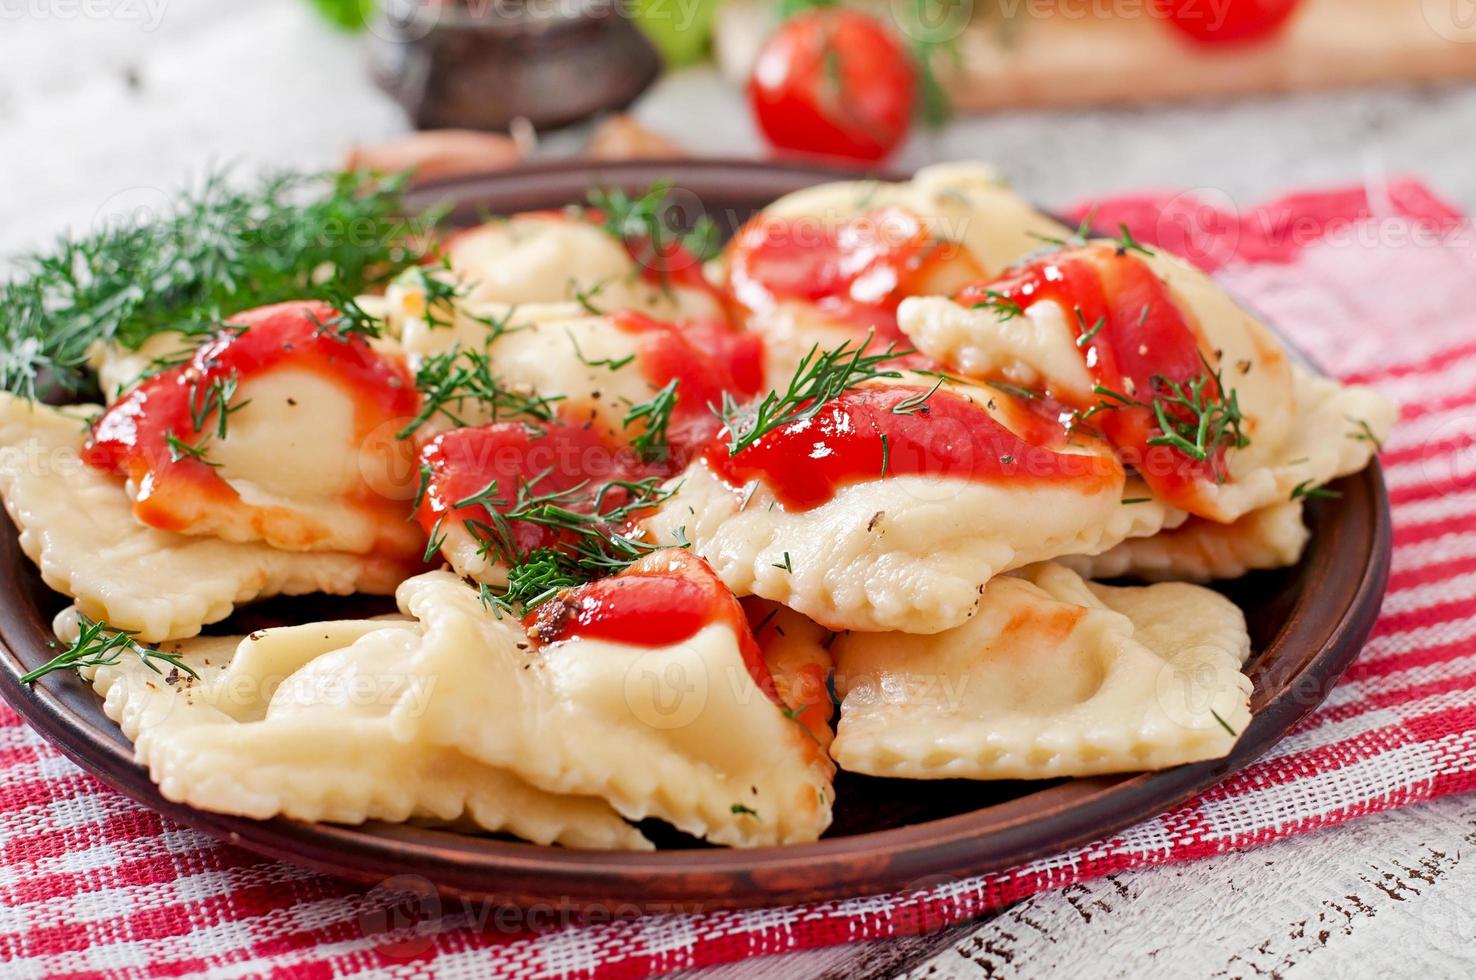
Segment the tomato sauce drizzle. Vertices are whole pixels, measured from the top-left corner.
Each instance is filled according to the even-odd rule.
[[[430,536],[450,522],[469,523],[484,534],[490,518],[485,505],[476,502],[459,508],[455,505],[485,493],[495,479],[497,488],[488,501],[500,514],[514,508],[520,488],[528,484],[528,494],[539,496],[589,490],[562,505],[587,512],[594,506],[593,495],[610,481],[636,481],[654,474],[625,448],[606,443],[589,427],[557,422],[542,424],[536,430],[520,422],[501,422],[479,427],[453,429],[434,438],[422,449],[420,460],[426,478],[415,518]],[[550,528],[515,520],[508,523],[513,545],[520,553],[560,544],[560,537]],[[607,492],[601,504],[605,512],[625,504],[628,492],[617,487]]]
[[[586,423],[567,419],[531,426],[518,422],[502,422],[474,428],[455,429],[438,436],[423,448],[420,460],[428,475],[416,516],[428,534],[448,520],[487,522],[486,508],[480,504],[457,508],[454,504],[482,493],[496,479],[504,506],[493,504],[501,512],[512,505],[520,486],[537,479],[530,492],[540,495],[589,488],[589,500],[569,504],[576,511],[593,505],[593,494],[610,482],[669,477],[681,471],[700,448],[716,434],[720,424],[711,407],[720,403],[725,391],[744,401],[756,395],[761,385],[761,341],[714,319],[698,319],[676,326],[631,310],[611,315],[613,326],[636,337],[636,360],[645,379],[657,391],[676,380],[676,398],[666,436],[671,450],[663,459],[641,460],[628,446],[605,441]],[[514,520],[515,542],[520,551],[559,543],[549,530]],[[614,487],[601,500],[603,511],[624,505],[629,493]]]
[[[169,436],[195,447],[217,426],[218,411],[205,420],[204,431],[195,429],[195,411],[206,403],[211,385],[235,379],[238,384],[281,367],[313,371],[349,392],[355,403],[355,439],[361,441],[382,424],[414,416],[419,398],[407,368],[400,361],[380,356],[361,336],[341,336],[330,325],[335,312],[324,303],[301,301],[272,305],[232,316],[220,333],[200,347],[189,360],[143,381],[112,405],[96,422],[81,458],[91,467],[133,479],[139,488],[134,512],[145,524],[177,531],[179,509],[169,503],[175,493],[205,494],[219,500],[235,501],[239,495],[207,460],[171,449]]]
[[[638,337],[638,362],[645,378],[657,391],[677,380],[676,403],[668,433],[672,454],[673,471],[685,465],[697,446],[714,436],[720,424],[713,409],[721,404],[725,391],[743,402],[758,394],[762,386],[762,342],[756,335],[740,332],[718,318],[698,318],[679,325],[661,321],[634,311],[621,311],[611,317],[616,328]]]
[[[964,307],[991,300],[990,293],[1028,308],[1038,301],[1052,301],[1059,306],[1076,331],[1078,349],[1095,384],[1140,402],[1152,402],[1156,377],[1182,384],[1206,374],[1203,349],[1197,330],[1172,297],[1166,285],[1143,260],[1120,249],[1096,246],[1059,252],[1008,271],[999,279],[967,286],[954,297]],[[1137,469],[1161,499],[1183,505],[1192,504],[1197,486],[1223,470],[1223,445],[1206,460],[1196,460],[1173,446],[1148,444],[1162,432],[1151,408],[1124,405],[1099,395],[1073,399],[1064,393],[1048,392],[1049,396],[1083,412],[1105,401],[1120,406],[1094,415],[1090,423],[1100,429],[1126,464]],[[1211,394],[1222,395],[1211,380]]]
[[[725,292],[739,313],[764,313],[783,299],[807,301],[840,324],[852,326],[860,337],[873,330],[877,343],[910,346],[897,325],[897,308],[906,296],[948,292],[985,272],[965,246],[937,239],[918,216],[902,208],[890,207],[864,213],[836,227],[822,227],[818,221],[763,215],[742,227],[728,247]]]
[[[724,441],[711,442],[703,455],[709,467],[733,487],[742,487],[755,478],[761,479],[786,509],[803,511],[831,500],[839,489],[852,484],[894,476],[921,475],[983,481],[1005,480],[1044,483],[1076,482],[1092,490],[1121,480],[1123,470],[1110,456],[1057,452],[1069,438],[1065,428],[1038,417],[1029,422],[1022,437],[994,419],[985,409],[956,394],[912,385],[855,388],[826,403],[814,417],[776,429],[733,456]],[[913,403],[926,396],[926,400],[912,410]]]
[[[579,637],[647,647],[669,646],[689,640],[710,624],[728,625],[734,632],[745,667],[757,686],[779,705],[774,681],[741,605],[704,560],[683,549],[673,548],[654,552],[614,576],[571,589],[546,602],[524,619],[528,634],[544,646]]]

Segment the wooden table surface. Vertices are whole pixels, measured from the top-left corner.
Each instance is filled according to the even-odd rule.
[[[0,3],[0,258],[42,245],[64,226],[85,227],[103,215],[160,205],[169,190],[213,166],[230,163],[243,171],[333,165],[351,143],[389,136],[407,128],[400,112],[367,81],[359,43],[318,24],[304,0],[101,0],[88,4]],[[1339,828],[1208,861],[1129,873],[1035,897],[985,919],[926,937],[762,959],[683,975],[690,980],[833,977],[1240,976],[1470,975],[1476,949],[1476,799],[1460,798],[1370,817]],[[1049,113],[1019,112],[963,121],[934,136],[915,138],[897,162],[901,167],[954,158],[992,159],[1031,197],[1047,206],[1126,189],[1195,188],[1246,206],[1288,187],[1414,173],[1458,205],[1476,211],[1471,135],[1476,132],[1476,88],[1456,86],[1322,95],[1218,105]],[[665,78],[638,106],[638,116],[702,154],[755,154],[760,147],[740,97],[705,69]],[[548,154],[575,151],[581,135],[563,132],[542,144]]]

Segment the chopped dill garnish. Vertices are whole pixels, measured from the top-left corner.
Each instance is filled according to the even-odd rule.
[[[250,404],[250,400],[235,402],[240,377],[235,370],[227,377],[213,379],[202,387],[199,381],[191,382],[189,394],[189,407],[193,429],[197,433],[205,432],[213,415],[216,419],[216,437],[223,439],[227,436],[229,416]]]
[[[132,632],[114,629],[104,622],[91,620],[84,616],[79,616],[80,633],[77,639],[64,651],[47,663],[21,676],[21,684],[31,684],[50,673],[62,670],[79,670],[85,667],[115,666],[126,652],[135,652],[147,667],[161,675],[160,662],[197,678],[197,673],[175,656],[135,643]]]
[[[1091,343],[1106,325],[1107,319],[1105,315],[1099,317],[1091,327],[1087,327],[1084,316],[1081,310],[1078,306],[1075,310],[1075,314],[1082,331],[1077,338],[1075,344],[1078,349],[1083,349]]]
[[[179,462],[187,458],[193,459],[206,465],[218,468],[221,464],[210,461],[207,457],[207,448],[211,438],[208,434],[202,437],[199,442],[192,444],[183,441],[173,431],[165,433],[165,443],[169,450],[171,462]]]
[[[1358,441],[1368,441],[1374,446],[1376,451],[1382,453],[1384,449],[1384,445],[1381,439],[1375,434],[1367,420],[1350,416],[1344,416],[1358,427],[1358,431],[1349,433],[1348,438]]]
[[[385,282],[422,258],[438,215],[412,221],[402,217],[405,180],[358,173],[273,176],[248,189],[235,188],[223,173],[208,177],[199,188],[182,194],[169,212],[150,222],[117,222],[92,233],[62,238],[49,252],[19,258],[17,278],[0,285],[0,388],[26,397],[84,390],[91,379],[87,351],[100,340],[134,351],[158,333],[175,332],[200,339],[213,333],[232,315],[246,309],[294,299],[337,299]]]
[[[991,380],[984,383],[988,386],[1003,393],[1027,400],[1036,400],[1042,397],[1041,393],[1033,389],[1002,381]]]
[[[1157,375],[1150,378],[1151,400],[1144,401],[1100,385],[1092,390],[1103,400],[1082,415],[1083,421],[1103,412],[1128,407],[1140,407],[1152,411],[1161,434],[1148,440],[1148,446],[1170,445],[1193,460],[1215,462],[1215,479],[1222,483],[1225,477],[1215,460],[1219,449],[1245,448],[1251,443],[1243,430],[1244,416],[1239,407],[1237,391],[1224,388],[1222,375],[1201,355],[1204,372],[1184,382],[1175,382]]]
[[[415,384],[421,395],[421,411],[396,435],[402,439],[410,437],[423,425],[439,414],[458,426],[470,424],[464,411],[466,405],[489,412],[493,421],[522,418],[546,422],[553,420],[553,406],[560,396],[548,397],[507,387],[493,374],[490,354],[458,345],[445,352],[425,356],[416,372]]]
[[[453,276],[448,258],[443,257],[438,263],[431,265],[416,265],[406,270],[396,280],[401,283],[408,283],[418,288],[423,293],[425,309],[422,318],[430,329],[447,329],[454,324],[458,300],[467,294],[467,287]]]
[[[862,382],[876,378],[901,378],[901,372],[881,366],[911,351],[898,351],[893,344],[880,354],[865,354],[871,339],[869,334],[866,340],[855,346],[848,342],[823,354],[815,344],[801,361],[783,394],[772,390],[755,404],[741,405],[725,392],[722,405],[715,410],[725,425],[730,455],[736,455],[775,429],[814,417],[828,403]]]
[[[943,378],[939,377],[932,388],[926,392],[909,396],[900,401],[889,410],[894,414],[910,415],[922,411],[926,411],[926,404],[939,389],[944,382]]]
[[[588,313],[593,316],[602,316],[606,315],[606,310],[596,305],[594,301],[607,284],[609,280],[602,280],[586,288],[582,288],[575,277],[571,276],[568,280],[566,289],[571,298]]]
[[[661,462],[671,454],[668,439],[668,429],[673,411],[676,405],[679,379],[673,378],[648,401],[633,405],[622,420],[622,425],[627,428],[639,421],[644,421],[645,429],[630,440],[631,447],[644,462]]]
[[[994,311],[1001,322],[1025,316],[1025,311],[1019,302],[994,290],[990,289],[985,292],[985,298],[972,304],[972,309],[986,309]]]
[[[671,181],[657,181],[642,195],[633,197],[622,190],[592,189],[587,196],[590,206],[597,211],[601,227],[625,244],[638,264],[657,272],[665,283],[668,261],[683,249],[699,262],[713,257],[718,250],[719,238],[717,227],[708,216],[701,216],[688,231],[679,230],[674,219],[676,211],[670,199],[672,188]]]
[[[1114,240],[1118,255],[1124,255],[1131,251],[1137,252],[1150,258],[1156,253],[1135,239],[1126,223],[1119,223],[1119,237]]]
[[[477,513],[462,520],[482,556],[507,566],[507,584],[501,591],[483,590],[484,603],[498,613],[532,609],[560,591],[619,571],[645,555],[668,546],[643,541],[619,530],[640,512],[660,504],[672,494],[656,477],[640,481],[610,481],[595,491],[587,481],[565,490],[540,492],[537,487],[552,473],[551,469],[519,483],[510,493],[495,480],[481,491],[453,504],[455,510],[472,509]],[[520,522],[548,530],[558,546],[521,550],[512,523]],[[614,503],[617,494],[625,499]]]
[[[577,340],[571,331],[566,331],[577,358],[582,363],[590,367],[604,367],[611,371],[615,371],[633,362],[638,355],[634,352],[620,358],[610,357],[592,360],[586,357],[580,348]]]
[[[1296,485],[1290,495],[1290,500],[1311,499],[1317,498],[1330,499],[1336,499],[1342,496],[1340,492],[1315,484],[1314,480],[1308,479]]]
[[[410,509],[411,513],[405,518],[408,522],[416,519],[416,513],[422,505],[429,490],[434,473],[429,463],[423,461],[419,463],[418,484]]]

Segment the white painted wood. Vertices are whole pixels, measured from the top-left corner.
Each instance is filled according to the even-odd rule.
[[[1458,977],[1472,975],[1476,951],[1476,799],[1461,797],[1366,818],[1336,828],[1209,860],[1118,875],[1034,897],[1011,908],[906,975],[907,980],[975,980],[982,977],[1224,977],[1273,976],[1293,980],[1301,978],[1372,976]]]
[[[235,162],[241,171],[332,165],[352,142],[372,140],[406,128],[398,109],[368,82],[359,44],[318,23],[303,0],[97,0],[108,17],[66,19],[53,12],[83,6],[16,0],[0,4],[0,257],[43,244],[66,225],[86,227],[101,210],[151,202],[214,163]],[[909,976],[1241,976],[1470,975],[1476,942],[1476,800],[1453,800],[1370,818],[1330,831],[1197,864],[1147,870],[1036,897],[984,923],[921,940],[817,951],[688,973],[690,980],[889,976],[944,950]],[[936,136],[915,138],[896,163],[900,168],[958,156],[993,159],[1032,197],[1050,206],[1117,190],[1165,187],[1211,189],[1245,205],[1296,184],[1359,180],[1383,172],[1413,172],[1465,208],[1476,209],[1476,167],[1470,166],[1470,134],[1476,131],[1476,87],[1449,87],[1313,96],[1156,110],[1008,113],[960,122]],[[760,145],[740,96],[708,69],[666,78],[637,108],[641,118],[702,154],[752,155]],[[544,144],[546,153],[571,152],[582,138],[578,132],[555,135]]]

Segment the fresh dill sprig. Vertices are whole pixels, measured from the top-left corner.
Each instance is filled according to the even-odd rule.
[[[599,359],[589,359],[583,353],[577,340],[571,331],[566,331],[577,358],[582,363],[590,367],[603,367],[615,372],[636,360],[637,354],[633,352],[621,358],[608,357]]]
[[[1106,325],[1107,319],[1105,315],[1099,317],[1095,323],[1089,328],[1086,324],[1084,315],[1078,306],[1075,310],[1075,315],[1081,328],[1081,332],[1074,343],[1078,349],[1085,349],[1096,337]],[[1144,311],[1145,317],[1148,308],[1145,304]]]
[[[890,412],[894,414],[908,415],[927,410],[925,405],[941,387],[945,379],[940,376],[931,389],[923,393],[914,394],[903,399],[891,407]]]
[[[758,404],[741,405],[725,392],[722,405],[716,409],[728,435],[730,455],[736,455],[773,430],[814,417],[826,404],[862,382],[876,378],[901,378],[899,371],[881,366],[911,351],[898,351],[893,344],[880,354],[865,354],[871,339],[869,334],[865,340],[853,346],[849,341],[836,348],[822,353],[815,344],[801,361],[783,394],[771,390]]]
[[[554,418],[553,406],[562,396],[547,397],[506,387],[493,373],[490,354],[458,345],[445,352],[426,356],[417,368],[415,383],[421,394],[421,410],[398,434],[398,438],[408,438],[438,414],[458,426],[470,425],[464,410],[467,404],[490,412],[492,420],[524,418],[547,422]]]
[[[171,462],[177,463],[187,458],[195,460],[209,466],[218,468],[222,465],[208,459],[207,450],[210,440],[210,434],[204,435],[197,443],[191,444],[179,438],[177,434],[171,431],[165,434],[165,442],[169,451]]]
[[[1002,393],[1026,400],[1039,400],[1042,396],[1041,392],[1031,388],[1002,381],[990,380],[985,382],[986,385]]]
[[[488,312],[478,313],[463,309],[462,314],[469,319],[484,326],[488,330],[483,342],[484,348],[489,348],[504,336],[529,329],[534,325],[530,322],[515,323],[513,319],[519,307],[515,304],[508,307],[501,316]]]
[[[135,351],[156,334],[172,331],[199,338],[215,332],[232,315],[245,309],[288,300],[353,295],[384,281],[418,260],[429,245],[433,217],[412,222],[402,217],[405,180],[355,172],[313,176],[282,174],[241,190],[219,173],[178,198],[168,213],[146,222],[116,222],[89,234],[61,238],[49,251],[20,258],[17,278],[0,286],[0,387],[26,397],[84,390],[90,379],[88,349],[101,340]]]
[[[1371,443],[1377,452],[1382,453],[1385,449],[1382,441],[1376,434],[1367,420],[1350,416],[1344,416],[1358,427],[1358,431],[1348,433],[1348,438],[1358,441],[1365,441]]]
[[[1130,252],[1137,252],[1145,256],[1153,257],[1155,253],[1146,246],[1136,240],[1126,223],[1119,223],[1119,237],[1114,242],[1118,255],[1124,255]]]
[[[434,477],[434,470],[428,462],[420,461],[418,469],[418,485],[410,509],[411,513],[406,518],[407,522],[415,520],[418,512],[425,500],[430,489],[430,485]]]
[[[1309,479],[1303,481],[1295,486],[1290,495],[1290,501],[1319,498],[1328,499],[1336,499],[1342,496],[1340,492],[1315,484],[1315,480]]]
[[[1219,450],[1245,448],[1251,443],[1243,430],[1244,416],[1239,406],[1237,392],[1224,386],[1221,371],[1215,370],[1201,354],[1204,372],[1183,382],[1175,382],[1158,375],[1150,379],[1151,397],[1148,402],[1098,384],[1093,390],[1103,401],[1081,415],[1083,421],[1103,412],[1128,407],[1141,407],[1152,411],[1161,434],[1146,440],[1150,446],[1167,445],[1197,461],[1214,461]],[[1215,463],[1215,478],[1223,483],[1224,475]]]
[[[540,548],[531,552],[520,562],[507,568],[507,583],[500,593],[486,587],[480,596],[485,607],[492,611],[514,613],[533,609],[567,589],[576,587],[590,580],[583,574],[577,559],[551,548]]]
[[[251,404],[249,400],[235,402],[239,381],[239,373],[233,370],[229,376],[213,378],[203,387],[199,381],[190,383],[189,406],[193,429],[197,433],[205,432],[213,415],[216,420],[215,437],[223,439],[227,436],[229,416]]]
[[[383,321],[362,307],[354,295],[328,288],[327,302],[332,311],[323,319],[313,318],[318,333],[332,334],[343,340],[358,336],[367,339],[377,339],[383,335]]]
[[[972,304],[972,309],[988,309],[994,311],[1001,322],[1025,316],[1025,312],[1019,302],[992,289],[985,290],[985,298]]]
[[[571,276],[568,280],[566,290],[573,300],[583,309],[592,316],[606,316],[606,310],[596,305],[594,301],[607,284],[609,280],[602,280],[586,288],[580,286],[577,279]]]
[[[540,492],[538,486],[552,471],[548,470],[520,482],[509,497],[494,479],[485,489],[454,504],[455,510],[472,509],[478,512],[462,521],[478,547],[479,554],[507,566],[507,585],[500,591],[482,590],[483,603],[500,612],[532,609],[561,590],[618,572],[645,555],[668,546],[642,541],[619,530],[638,513],[660,504],[674,491],[663,487],[659,479],[608,482],[592,493],[587,481],[565,490]],[[549,530],[559,546],[520,550],[512,525],[516,521]],[[617,494],[625,499],[614,503]]]
[[[700,216],[689,230],[680,230],[673,219],[675,210],[670,199],[673,184],[668,180],[654,182],[644,195],[633,197],[621,189],[592,189],[588,195],[589,205],[599,213],[601,227],[624,243],[638,263],[665,276],[666,262],[682,249],[700,262],[713,257],[718,250],[719,238],[717,227],[707,215]]]
[[[1036,232],[1027,232],[1027,236],[1036,239],[1055,249],[1081,246],[1087,243],[1091,235],[1098,208],[1094,206],[1085,213],[1074,231],[1069,233],[1067,237],[1051,236]]]
[[[645,422],[645,428],[629,442],[631,447],[644,462],[663,462],[670,454],[668,430],[676,404],[679,380],[674,378],[665,385],[649,400],[633,405],[622,420],[622,425],[627,428],[638,422]]]
[[[450,328],[454,323],[458,301],[467,294],[467,286],[452,274],[449,257],[442,257],[439,262],[429,265],[420,264],[408,268],[396,280],[417,288],[423,293],[425,310],[422,319],[430,329]]]
[[[77,639],[64,651],[47,663],[21,676],[21,684],[30,684],[51,673],[62,670],[79,670],[85,667],[115,666],[126,652],[135,652],[145,665],[156,673],[163,674],[158,663],[166,664],[193,677],[198,677],[197,673],[174,655],[145,647],[135,642],[132,632],[114,629],[104,622],[91,620],[84,616],[79,616],[80,633]]]

